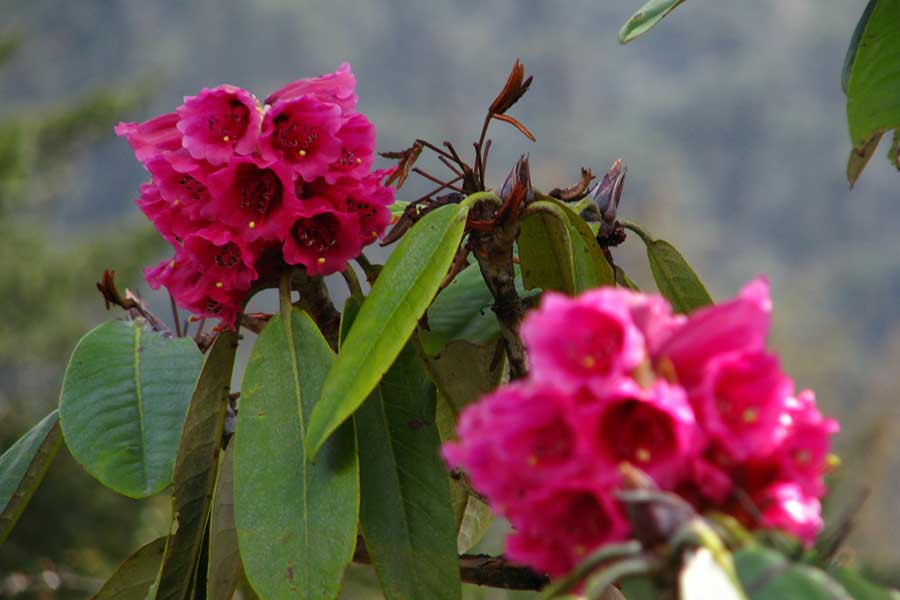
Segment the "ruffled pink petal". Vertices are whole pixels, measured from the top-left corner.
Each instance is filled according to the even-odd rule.
[[[233,154],[245,155],[254,152],[259,135],[261,120],[261,108],[255,98],[247,90],[229,85],[222,85],[212,89],[204,88],[198,95],[186,97],[184,103],[177,109],[178,119],[177,127],[183,134],[183,145],[195,159],[204,159],[214,165],[225,164]]]
[[[310,182],[328,173],[332,164],[340,159],[342,143],[337,135],[342,123],[340,108],[334,104],[322,102],[311,96],[300,96],[291,100],[279,101],[267,112],[263,121],[259,147],[261,156],[268,162],[283,161],[306,181]]]
[[[141,123],[129,122],[121,122],[113,129],[119,137],[125,137],[132,148],[138,161],[144,163],[155,157],[161,156],[165,153],[179,150],[182,146],[182,135],[176,126],[179,116],[175,112],[162,115]]]
[[[356,79],[349,64],[345,62],[341,64],[334,73],[322,75],[318,77],[302,79],[289,83],[266,97],[265,104],[273,105],[280,101],[285,101],[304,95],[314,95],[319,101],[337,104],[343,112],[347,114],[354,112],[358,99],[355,93]]]

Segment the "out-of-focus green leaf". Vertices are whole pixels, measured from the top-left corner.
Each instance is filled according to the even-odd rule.
[[[852,184],[858,177],[867,159],[873,152],[880,134],[900,127],[900,37],[897,33],[897,25],[900,21],[900,0],[870,0],[860,20],[847,53],[842,78],[847,96],[847,113],[850,136],[853,147],[848,164],[848,177]]]
[[[62,442],[58,421],[58,411],[54,410],[18,440],[0,456],[0,544],[7,538],[42,480],[54,458]]]
[[[634,282],[625,272],[620,266],[616,266],[615,270],[616,282],[620,287],[624,287],[632,290],[633,291],[640,292],[640,288]]]
[[[683,0],[649,0],[629,19],[619,32],[619,43],[626,44],[647,32],[672,11],[685,1]]]
[[[758,546],[753,546],[741,550],[734,554],[734,560],[738,575],[749,600],[769,600],[775,598],[794,598],[806,600],[853,600],[846,590],[837,582],[822,571],[807,565],[791,562],[781,553]]]
[[[842,567],[831,569],[831,574],[855,600],[900,600],[900,592],[882,587],[870,581],[857,571]]]
[[[468,552],[481,541],[494,519],[493,513],[488,505],[473,495],[468,495],[461,521],[458,527],[457,540],[457,553],[462,554]]]
[[[232,442],[226,449],[222,456],[211,509],[209,535],[209,558],[207,578],[207,600],[216,600],[223,598],[231,598],[239,582],[244,576],[239,553],[237,533],[234,521],[233,467],[234,461],[234,445]]]
[[[124,561],[93,598],[93,600],[143,600],[156,579],[165,549],[167,538],[162,536],[142,547]]]
[[[397,200],[389,207],[391,211],[392,217],[397,218],[401,216],[410,203],[402,201]]]
[[[715,558],[713,553],[707,548],[702,547],[691,551],[686,555],[679,576],[679,599],[684,600],[748,600],[737,581],[733,579],[733,574],[729,574]]]
[[[234,443],[234,510],[241,557],[248,580],[261,598],[297,597],[314,600],[336,598],[345,566],[350,562],[356,545],[356,529],[359,504],[359,471],[353,424],[346,424],[327,440],[314,463],[310,462],[304,446],[304,429],[316,404],[320,401],[323,382],[334,360],[333,352],[309,316],[296,308],[271,319],[258,337],[246,367]]]
[[[680,253],[669,242],[654,239],[641,227],[634,223],[626,223],[625,226],[639,235],[645,243],[649,262],[654,279],[661,294],[669,300],[675,310],[680,313],[688,313],[698,308],[712,304],[712,299],[700,279]]]
[[[605,257],[596,240],[595,235],[589,226],[582,218],[563,203],[559,201],[558,206],[562,209],[568,219],[572,244],[572,252],[576,282],[575,283],[578,292],[605,285],[614,286],[616,282],[614,271]]]
[[[174,338],[153,331],[141,321],[130,322],[114,321],[100,326],[84,336],[75,348],[65,374],[61,395],[59,417],[66,444],[77,461],[100,482],[118,492],[134,498],[142,498],[160,491],[171,483],[180,434],[203,358],[195,343],[190,338]]]
[[[454,341],[447,345],[437,357],[426,357],[427,367],[437,387],[449,401],[455,413],[459,413],[466,406],[497,387],[502,377],[505,361],[504,355],[492,368],[497,344],[475,345],[465,341]]]
[[[408,344],[385,375],[380,384],[359,409],[355,418],[360,457],[361,498],[360,523],[365,542],[386,598],[415,600],[419,598],[458,599],[461,593],[456,545],[456,530],[450,501],[446,470],[440,457],[440,440],[435,420],[435,389],[412,345]]]
[[[321,401],[315,407],[307,427],[306,442],[310,457],[314,457],[329,435],[356,410],[373,390],[404,346],[440,287],[463,236],[469,207],[464,204],[441,207],[426,215],[406,234],[381,271],[350,330],[340,353],[323,386]]]
[[[179,445],[174,472],[173,517],[179,523],[176,532],[169,538],[161,568],[160,581],[155,598],[167,600],[183,600],[189,595],[208,520],[218,464],[218,458],[224,425],[232,372],[238,341],[237,333],[224,331],[218,335],[207,355],[185,421]]]

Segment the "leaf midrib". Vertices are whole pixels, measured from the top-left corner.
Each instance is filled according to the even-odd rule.
[[[132,327],[134,334],[134,362],[133,366],[135,386],[135,396],[137,401],[138,415],[138,419],[140,430],[140,435],[139,437],[140,445],[142,481],[144,486],[144,491],[149,492],[150,484],[147,469],[147,462],[143,402],[142,394],[141,367],[140,355],[141,351],[140,341],[143,328],[139,326]]]

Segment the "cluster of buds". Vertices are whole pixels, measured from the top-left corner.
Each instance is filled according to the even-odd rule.
[[[623,486],[623,463],[642,470],[663,490],[675,492],[701,512],[713,510],[733,515],[749,528],[778,528],[810,544],[822,527],[819,499],[824,495],[830,440],[839,425],[819,412],[812,391],[795,391],[793,381],[782,371],[778,357],[766,348],[771,309],[768,283],[762,277],[749,283],[735,299],[685,315],[674,315],[663,297],[604,287],[574,298],[548,293],[522,324],[521,332],[530,365],[529,377],[501,387],[462,413],[458,428],[458,441],[445,445],[444,455],[452,467],[466,470],[473,485],[516,529],[507,542],[508,557],[555,576],[565,573],[597,546],[634,536],[617,493]]]
[[[390,221],[393,190],[381,182],[390,171],[373,171],[376,127],[356,107],[355,78],[348,64],[344,64],[334,73],[289,83],[260,102],[248,90],[225,84],[186,98],[177,110],[142,123],[120,123],[115,133],[126,138],[138,159],[152,175],[152,181],[141,186],[137,204],[174,249],[174,256],[145,272],[151,287],[166,286],[178,304],[199,316],[221,318],[224,325],[233,327],[250,290],[271,280],[290,265],[302,265],[310,275],[327,275],[341,270],[368,245],[379,238]]]

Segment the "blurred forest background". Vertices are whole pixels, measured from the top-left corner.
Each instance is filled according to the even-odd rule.
[[[845,466],[836,475],[829,513],[838,514],[868,486],[873,489],[846,549],[887,580],[900,585],[900,556],[894,543],[900,532],[900,413],[897,400],[900,379],[900,178],[879,152],[852,192],[843,175],[849,147],[840,82],[841,61],[865,0],[694,0],[647,36],[623,48],[615,37],[639,0],[492,0],[422,3],[276,0],[116,1],[0,0],[0,312],[0,452],[54,407],[68,354],[81,334],[108,317],[94,286],[104,268],[116,269],[120,285],[138,288],[160,308],[169,300],[146,290],[139,269],[162,258],[165,248],[132,203],[145,174],[111,127],[120,120],[141,120],[172,109],[200,88],[226,82],[248,87],[261,97],[289,80],[331,71],[344,59],[351,62],[359,80],[360,107],[379,127],[379,150],[400,150],[416,136],[468,146],[516,56],[536,78],[530,93],[513,111],[539,138],[535,146],[501,123],[493,128],[493,181],[498,185],[519,153],[530,152],[536,184],[544,190],[574,182],[582,164],[602,173],[619,156],[630,166],[621,212],[682,249],[717,299],[726,297],[757,272],[769,273],[777,309],[774,342],[800,387],[814,387],[824,408],[844,423],[838,444]],[[134,502],[108,492],[79,469],[63,450],[16,529],[0,550],[0,598],[26,587],[28,597],[85,597],[134,549],[162,532],[169,507],[165,498]],[[651,288],[641,244],[633,239],[615,254],[637,282]],[[371,598],[365,574],[355,570],[345,597]],[[425,189],[412,182],[398,196],[409,201]],[[505,598],[504,592],[473,592],[471,597]],[[495,534],[488,549],[501,551]]]

